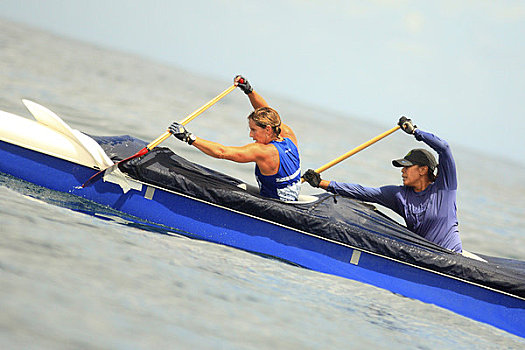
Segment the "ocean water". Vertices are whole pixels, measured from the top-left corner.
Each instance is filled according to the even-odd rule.
[[[0,174],[0,349],[87,349],[98,348],[125,349],[328,349],[351,348],[396,349],[524,349],[525,340],[443,309],[364,284],[303,269],[232,248],[186,238],[176,233],[142,226],[117,212],[71,196],[49,190]],[[233,83],[198,76],[171,66],[57,36],[0,19],[0,109],[29,117],[20,98],[30,98],[52,109],[74,128],[96,135],[132,135],[148,141],[162,134],[171,122],[185,117]],[[453,145],[459,175],[458,213],[464,248],[470,251],[525,260],[525,204],[521,197],[525,190],[525,168],[518,164],[485,156]],[[398,116],[392,116],[392,125],[375,125],[357,116],[340,114],[277,97],[269,91],[259,91],[297,133],[304,169],[316,168],[395,125]],[[419,145],[404,133],[396,133],[324,173],[323,177],[375,186],[400,183],[400,171],[391,167],[390,160]],[[227,144],[238,145],[250,142],[246,120],[251,106],[242,92],[236,90],[187,126],[194,134]],[[164,144],[189,159],[254,184],[253,166],[212,159],[171,138]],[[432,131],[446,139],[448,125]],[[305,194],[318,191],[305,186]]]

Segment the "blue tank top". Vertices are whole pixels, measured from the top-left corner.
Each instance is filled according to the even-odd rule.
[[[298,149],[291,139],[285,137],[283,141],[275,141],[269,142],[276,147],[279,153],[280,165],[277,173],[273,175],[267,176],[263,175],[256,164],[255,175],[260,188],[260,194],[266,197],[278,199],[285,201],[294,201],[298,199],[300,188],[300,159]]]

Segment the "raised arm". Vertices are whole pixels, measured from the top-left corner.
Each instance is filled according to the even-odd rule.
[[[436,182],[442,183],[447,189],[456,190],[458,185],[457,180],[457,175],[455,163],[450,146],[446,141],[430,133],[417,129],[413,132],[415,137],[418,141],[422,141],[425,143],[437,152],[439,157],[438,160],[438,175]]]
[[[234,79],[234,83],[248,96],[251,104],[254,109],[265,107],[269,107],[268,103],[264,99],[264,98],[255,91],[253,89],[251,85],[246,78],[238,74]]]
[[[457,178],[455,162],[452,153],[450,146],[448,142],[431,133],[423,131],[417,128],[417,126],[413,125],[411,120],[405,117],[401,117],[398,123],[405,132],[414,135],[417,141],[422,141],[438,153],[439,158],[438,161],[438,175],[436,182],[440,183],[447,188],[454,190],[457,189]]]
[[[269,107],[269,106],[265,99],[254,90],[248,80],[241,75],[237,75],[234,79],[234,83],[247,95],[253,108],[255,109],[263,107]],[[281,136],[284,138],[289,138],[298,146],[297,138],[295,134],[291,128],[282,122],[281,127]]]
[[[255,91],[252,91],[252,93],[248,94],[249,99],[252,106],[255,109],[263,107],[269,107],[268,103],[264,100],[264,98]]]

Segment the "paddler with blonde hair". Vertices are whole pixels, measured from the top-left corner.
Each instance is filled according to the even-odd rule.
[[[234,82],[249,98],[251,104],[254,109],[248,117],[249,135],[255,142],[241,146],[227,146],[195,136],[179,123],[175,122],[169,127],[169,131],[178,139],[195,147],[204,153],[215,158],[225,159],[239,163],[255,162],[255,174],[259,187],[261,196],[287,201],[296,201],[300,191],[300,160],[297,139],[291,128],[282,122],[278,112],[269,106],[267,102],[255,91],[244,77],[239,75],[234,78]]]

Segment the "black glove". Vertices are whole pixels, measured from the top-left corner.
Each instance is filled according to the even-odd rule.
[[[172,134],[181,141],[186,142],[190,145],[196,140],[196,136],[190,132],[186,130],[184,126],[181,124],[177,122],[173,122],[170,126],[168,130]]]
[[[321,178],[320,174],[316,172],[312,169],[308,169],[303,175],[304,180],[309,183],[312,187],[316,187],[317,188],[320,186]]]
[[[404,116],[403,116],[399,119],[398,124],[401,128],[404,131],[408,134],[414,134],[415,129],[417,129],[417,126],[412,123],[411,119],[409,119]]]
[[[239,75],[238,75],[234,78],[234,82],[236,82],[238,87],[246,94],[248,95],[248,94],[252,93],[253,89],[250,84],[243,76]]]

